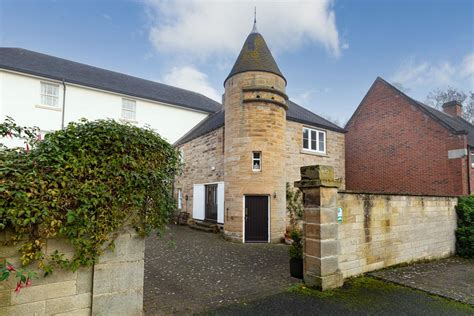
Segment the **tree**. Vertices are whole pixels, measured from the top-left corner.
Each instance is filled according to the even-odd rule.
[[[463,113],[462,117],[468,121],[472,123],[474,122],[474,94],[472,91],[467,94],[463,91],[449,86],[445,89],[436,89],[430,92],[426,98],[426,102],[437,109],[442,110],[442,105],[446,102],[452,101],[456,101],[460,102],[463,106]]]

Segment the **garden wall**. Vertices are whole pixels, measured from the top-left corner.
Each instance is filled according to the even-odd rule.
[[[417,260],[441,258],[454,254],[455,248],[456,210],[457,198],[396,195],[366,194],[359,193],[339,192],[337,196],[337,208],[341,207],[343,211],[342,223],[339,224],[337,237],[339,244],[338,264],[344,278],[393,265]]]
[[[303,219],[304,236],[303,241],[303,257],[304,279],[308,285],[318,287],[324,290],[342,286],[344,278],[356,275],[397,264],[420,260],[445,257],[455,253],[455,232],[457,225],[457,217],[455,209],[457,198],[360,193],[338,191],[341,182],[335,179],[333,167],[320,165],[301,167],[301,180],[294,184],[303,192],[303,202],[304,206]]]
[[[39,279],[33,279],[31,287],[23,288],[19,294],[14,292],[15,282],[13,278],[7,282],[0,282],[0,315],[138,315],[142,315],[143,311],[144,250],[144,239],[140,237],[132,230],[126,230],[117,237],[115,244],[115,250],[105,252],[94,267],[82,268],[75,272],[57,269],[50,276],[44,277],[38,271]],[[0,245],[0,261],[5,259],[16,266],[20,266],[18,247],[8,247]],[[74,250],[63,241],[55,240],[48,240],[45,251],[47,255],[57,250],[71,256]],[[0,233],[0,241],[4,241],[7,233]]]

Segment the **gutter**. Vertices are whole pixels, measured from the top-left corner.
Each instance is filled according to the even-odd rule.
[[[62,79],[63,91],[63,98],[62,111],[61,126],[61,130],[64,130],[65,124],[65,112],[66,90],[66,86],[64,78]]]

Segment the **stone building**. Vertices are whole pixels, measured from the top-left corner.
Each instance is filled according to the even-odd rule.
[[[355,191],[429,195],[454,196],[472,194],[474,182],[473,178],[474,126],[462,118],[462,105],[456,101],[444,103],[442,112],[411,98],[384,80],[379,77],[375,81],[346,126],[346,189]]]
[[[337,176],[344,184],[344,130],[336,125],[289,100],[285,91],[287,82],[275,61],[263,37],[255,27],[247,38],[233,68],[224,82],[225,92],[223,99],[223,109],[211,115],[205,119],[175,144],[183,155],[184,171],[175,184],[175,193],[178,199],[178,208],[189,213],[195,221],[220,224],[227,238],[241,242],[278,242],[286,231],[286,184],[299,180],[301,166],[319,164],[333,166]]]

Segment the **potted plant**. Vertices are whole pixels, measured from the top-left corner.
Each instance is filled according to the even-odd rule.
[[[291,236],[292,242],[289,248],[290,260],[290,275],[296,278],[303,279],[303,252],[302,235],[300,230],[295,229],[291,231]]]

